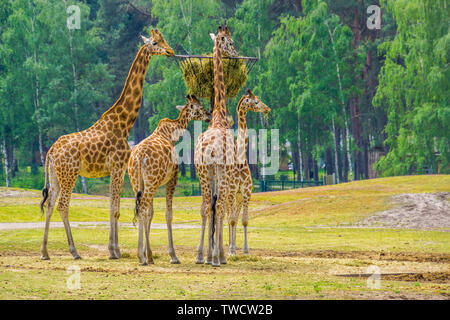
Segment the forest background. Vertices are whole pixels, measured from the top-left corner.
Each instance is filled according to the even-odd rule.
[[[211,54],[213,45],[208,33],[216,32],[218,25],[229,25],[239,55],[259,57],[259,61],[253,69],[245,86],[229,106],[234,117],[237,102],[245,88],[251,88],[272,110],[266,127],[259,114],[248,114],[248,123],[251,128],[275,128],[280,130],[282,172],[268,179],[320,181],[323,176],[335,173],[337,182],[393,175],[450,173],[450,111],[449,100],[450,7],[445,0],[203,0],[2,0],[0,8],[0,185],[40,189],[44,182],[42,166],[47,149],[61,135],[83,130],[93,124],[119,97],[131,64],[141,44],[140,34],[148,35],[151,28],[158,28],[177,54]],[[151,134],[160,119],[177,117],[176,105],[184,104],[186,89],[179,67],[173,59],[154,57],[147,73],[141,110],[129,138],[131,145],[138,143]],[[182,164],[180,170],[181,195],[193,194],[197,179],[194,166]],[[75,191],[108,194],[108,178],[96,179],[79,179]],[[80,27],[73,30],[66,27],[72,4],[80,8]],[[374,13],[368,9],[371,4],[380,8],[379,29],[367,22]],[[261,179],[259,165],[251,165],[255,182]],[[131,196],[132,192],[126,182],[123,195]]]

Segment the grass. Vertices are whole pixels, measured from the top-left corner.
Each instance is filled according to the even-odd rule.
[[[341,227],[391,206],[389,199],[394,194],[450,191],[450,176],[409,176],[361,181],[345,184],[252,195],[249,235],[251,256],[242,256],[243,235],[242,228],[238,228],[237,241],[238,255],[228,259],[228,263],[218,268],[193,263],[199,238],[199,229],[174,229],[175,248],[181,264],[171,266],[167,248],[167,230],[151,229],[151,244],[156,264],[144,267],[139,266],[136,256],[137,229],[132,227],[120,227],[119,239],[124,257],[116,261],[108,260],[108,227],[72,228],[77,250],[84,259],[74,261],[69,253],[64,229],[54,228],[50,230],[48,247],[51,261],[39,260],[39,249],[42,239],[43,229],[0,230],[0,299],[267,299],[281,299],[304,298],[310,299],[377,298],[449,298],[450,286],[448,282],[382,280],[382,289],[368,289],[365,278],[336,277],[335,273],[365,273],[369,265],[376,265],[384,272],[449,272],[450,233],[437,231],[348,228]],[[15,190],[14,196],[6,196],[6,192],[14,191],[0,188],[0,222],[20,222],[43,221],[38,210],[39,191]],[[70,211],[70,221],[107,221],[109,204],[106,197],[88,197],[74,194]],[[179,197],[174,200],[174,223],[199,224],[200,197]],[[65,284],[68,278],[67,267],[78,265],[81,270],[81,290],[69,290]],[[131,222],[134,203],[132,199],[122,199],[120,222]],[[164,222],[165,199],[156,198],[154,222]],[[225,227],[224,239],[227,245],[228,233]],[[60,220],[57,213],[51,221]]]

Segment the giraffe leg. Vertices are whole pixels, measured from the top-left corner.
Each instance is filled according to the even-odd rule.
[[[126,170],[119,168],[111,172],[110,191],[110,225],[109,244],[108,248],[110,252],[110,259],[119,259],[121,256],[120,250],[118,242],[118,219],[120,215],[120,196],[122,189],[123,181],[123,177]]]
[[[239,213],[241,212],[242,204],[242,195],[240,192],[236,195],[236,199],[234,211],[234,217],[235,223],[233,227],[232,236],[232,246],[234,253],[235,255],[236,253],[236,238],[237,228],[237,224],[239,217]]]
[[[226,264],[227,262],[225,257],[225,253],[223,243],[223,231],[224,219],[225,215],[223,214],[221,219],[220,220],[220,224],[219,228],[220,232],[219,239],[219,256],[220,264]]]
[[[53,166],[50,162],[49,167],[49,183],[50,181],[49,197],[45,214],[46,214],[45,225],[44,236],[43,241],[41,247],[41,260],[48,260],[50,259],[47,248],[48,236],[49,229],[50,225],[50,220],[53,213],[54,207],[60,191],[60,186]]]
[[[200,242],[198,247],[197,249],[196,264],[203,264],[204,262],[204,236],[206,227],[207,217],[207,213],[206,205],[207,205],[205,201],[202,202],[201,213],[201,217],[202,221],[201,232]]]
[[[138,257],[141,265],[146,265],[149,263],[153,264],[152,251],[151,253],[149,238],[151,222],[153,214],[153,198],[155,190],[151,191],[149,186],[145,186],[139,209],[139,225],[138,248]],[[145,244],[144,241],[144,233],[145,235]]]
[[[216,183],[218,184],[218,196],[216,204],[216,218],[215,224],[216,228],[215,239],[215,244],[213,249],[212,258],[212,266],[216,267],[220,266],[221,262],[222,264],[226,263],[226,259],[224,254],[223,243],[223,219],[225,212],[226,206],[226,202],[228,198],[228,178],[224,175],[225,169],[223,166],[218,166],[217,171]]]
[[[207,221],[208,223],[208,233],[209,231],[206,263],[211,265],[212,257],[212,246],[211,237],[212,227],[211,223],[212,219],[210,219],[211,215],[211,207],[212,185],[212,176],[209,169],[201,166],[196,168],[199,174],[202,194],[201,216],[202,222],[200,242],[197,251],[196,264],[204,264],[204,238]]]
[[[147,261],[144,248],[143,241],[143,233],[145,222],[144,216],[143,218],[142,215],[139,218],[139,222],[138,241],[138,255],[139,261],[141,265],[147,265]]]
[[[174,175],[171,180],[167,183],[166,188],[166,221],[168,232],[169,250],[169,254],[171,258],[171,264],[179,264],[180,262],[176,255],[173,242],[172,229],[172,220],[173,216],[172,207],[173,196],[177,182],[178,178],[178,171],[177,169]]]
[[[145,239],[145,243],[147,260],[149,264],[154,264],[152,253],[150,246],[150,238],[149,240],[150,233],[151,223],[153,215],[153,197],[151,200],[150,207],[147,212],[146,214],[147,222],[146,220]]]
[[[232,256],[236,254],[236,250],[235,241],[236,236],[237,212],[236,197],[229,197],[231,203],[229,211],[229,252],[229,256]]]
[[[77,178],[77,175],[72,175],[70,176],[66,176],[64,180],[66,184],[61,187],[61,193],[59,198],[57,210],[58,210],[63,221],[66,233],[69,246],[69,252],[73,255],[74,259],[81,259],[75,247],[68,218],[68,213],[71,194]]]
[[[244,245],[243,250],[244,254],[249,254],[248,240],[247,237],[247,228],[249,220],[248,212],[248,208],[251,194],[251,192],[243,196],[242,206],[243,208],[242,222],[244,229]]]

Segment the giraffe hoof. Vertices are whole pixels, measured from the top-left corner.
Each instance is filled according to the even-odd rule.
[[[41,256],[40,259],[43,260],[50,260],[50,258],[47,254],[47,256]]]
[[[203,259],[201,260],[196,260],[195,263],[198,264],[204,264],[204,260]]]
[[[249,249],[244,249],[243,252],[244,255],[249,255],[250,254]]]
[[[143,262],[139,264],[142,266],[146,266],[149,264],[147,262]]]
[[[82,259],[81,256],[79,256],[78,254],[74,256],[74,260],[81,260]]]
[[[108,258],[111,260],[116,260],[120,258],[115,255],[112,255]]]

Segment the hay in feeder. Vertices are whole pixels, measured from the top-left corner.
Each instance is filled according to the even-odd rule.
[[[213,65],[212,59],[189,58],[181,63],[181,69],[184,80],[189,89],[188,93],[204,99],[210,99],[214,88]],[[226,98],[234,98],[242,87],[244,86],[248,78],[246,65],[243,59],[223,59],[223,69],[226,94]]]

